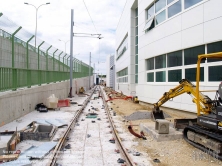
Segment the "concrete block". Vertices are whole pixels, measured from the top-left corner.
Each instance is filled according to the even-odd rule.
[[[20,132],[20,137],[21,141],[26,140],[38,140],[36,141],[43,140],[51,140],[51,139],[55,133],[57,129],[58,128],[54,126],[44,125],[38,125],[34,131],[35,132]]]
[[[159,134],[155,128],[155,124],[154,122],[150,122],[148,123],[141,123],[140,126],[140,131],[142,131],[152,137],[158,142],[163,141],[167,141],[181,139],[183,136],[181,131],[177,131],[173,128],[170,125],[169,128],[169,134]]]
[[[168,134],[169,132],[169,121],[168,121],[164,119],[156,119],[155,126],[155,131],[156,129],[158,133],[161,134]]]

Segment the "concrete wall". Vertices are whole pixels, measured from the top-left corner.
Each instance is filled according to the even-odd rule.
[[[17,119],[34,110],[35,106],[39,103],[43,103],[46,104],[46,100],[51,94],[55,94],[56,97],[60,99],[64,99],[68,97],[69,91],[69,81],[62,81],[64,82],[55,83],[45,84],[41,86],[37,86],[29,88],[19,89],[17,91],[13,91],[1,92],[0,95],[0,126],[1,126],[14,120]],[[73,94],[74,96],[81,86],[83,86],[85,90],[89,90],[89,80],[88,76],[83,78],[75,79],[73,81]],[[93,84],[93,75],[90,80],[91,82],[91,87]]]

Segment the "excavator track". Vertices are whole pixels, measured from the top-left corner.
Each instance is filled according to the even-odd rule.
[[[188,126],[184,128],[183,135],[185,140],[190,144],[217,159],[222,160],[222,134],[205,128],[198,125],[194,125],[192,126]]]

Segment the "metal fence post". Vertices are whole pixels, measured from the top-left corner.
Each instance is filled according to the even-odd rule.
[[[39,54],[40,50],[40,46],[45,42],[43,41],[38,47],[38,73],[39,87],[41,85],[42,81],[41,82],[41,77],[40,64],[40,52]]]
[[[64,62],[64,58],[65,58],[67,54],[66,53],[64,57],[63,55],[63,73],[64,71],[64,64],[65,66]]]
[[[52,77],[49,76],[48,63],[48,53],[49,49],[53,46],[51,45],[46,51],[46,73],[47,71],[46,76],[46,81],[48,85],[51,80],[49,79]]]
[[[63,51],[59,54],[59,70],[58,81],[59,79],[61,83],[61,79],[62,75],[61,77],[60,64],[61,66],[60,56],[62,55]]]
[[[31,70],[29,68],[29,51],[28,46],[29,48],[29,42],[34,38],[34,34],[26,43],[26,61],[27,75],[27,87],[30,88],[31,86]]]
[[[53,71],[55,71],[55,54],[58,50],[58,48],[55,52],[54,50],[53,57]]]
[[[16,90],[17,88],[17,70],[14,65],[15,64],[14,59],[15,51],[14,46],[15,48],[14,43],[15,34],[23,27],[20,26],[12,35],[11,41],[12,43],[12,75],[13,73],[12,78],[12,83],[13,85],[12,90]]]
[[[68,63],[69,65],[68,60],[70,57],[71,56],[67,57],[67,72],[68,70]]]
[[[55,54],[58,50],[57,48],[56,51],[53,52],[53,78],[54,82],[56,82],[56,78],[55,67]]]
[[[48,72],[48,52],[49,50],[52,46],[52,44],[46,51],[46,69]]]

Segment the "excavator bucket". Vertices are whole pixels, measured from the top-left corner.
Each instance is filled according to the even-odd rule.
[[[157,110],[153,109],[151,113],[151,117],[155,122],[156,120],[157,119],[165,119],[164,115],[162,110]]]

